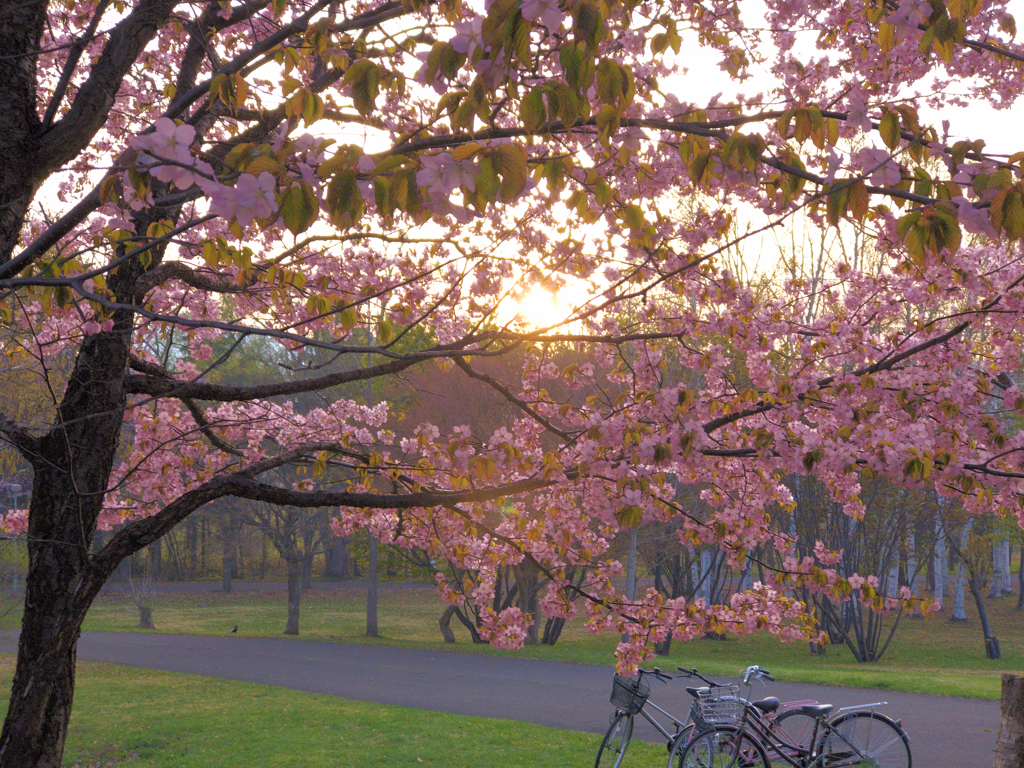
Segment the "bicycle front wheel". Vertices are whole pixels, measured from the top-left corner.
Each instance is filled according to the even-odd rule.
[[[772,723],[772,731],[785,743],[798,747],[803,750],[810,751],[811,746],[815,731],[816,722],[815,718],[798,710],[784,712],[775,717]]]
[[[670,756],[668,768],[772,768],[762,745],[749,735],[733,727],[721,726],[697,734],[686,744],[681,739],[677,741]]]
[[[595,768],[619,768],[624,756],[633,732],[633,716],[624,712],[619,712],[614,716],[598,751]]]
[[[822,757],[823,768],[911,768],[912,762],[909,741],[904,731],[889,718],[879,713],[864,711],[856,711],[842,715],[830,723],[831,728],[826,730],[819,744],[818,752]]]

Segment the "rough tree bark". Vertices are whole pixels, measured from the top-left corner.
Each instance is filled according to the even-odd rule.
[[[1024,768],[1024,677],[1010,673],[1002,673],[1001,720],[993,764],[994,768]]]

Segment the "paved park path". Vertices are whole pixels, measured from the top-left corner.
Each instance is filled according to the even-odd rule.
[[[415,650],[373,645],[352,645],[279,638],[216,637],[160,634],[84,632],[79,644],[78,658],[261,683],[358,700],[454,713],[532,722],[554,727],[600,733],[608,726],[611,668],[526,659]],[[990,768],[998,727],[998,702],[794,684],[776,683],[769,689],[758,688],[755,695],[776,695],[784,700],[815,699],[841,706],[888,700],[885,713],[902,720],[912,740],[913,768]],[[684,712],[689,702],[684,691],[669,686],[655,688],[651,698],[673,712]],[[657,734],[643,721],[635,735],[653,739]]]

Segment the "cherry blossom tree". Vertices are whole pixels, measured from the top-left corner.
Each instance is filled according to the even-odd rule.
[[[757,7],[728,0],[491,0],[482,7],[451,0],[239,0],[5,3],[0,13],[0,317],[50,399],[47,418],[24,424],[15,413],[0,414],[0,432],[33,468],[31,502],[5,519],[8,532],[24,534],[29,554],[25,607],[10,705],[0,740],[0,766],[59,766],[73,697],[76,641],[88,606],[119,563],[207,503],[228,496],[299,508],[335,507],[338,535],[365,527],[381,542],[418,548],[482,574],[472,598],[487,606],[498,569],[526,560],[551,582],[539,605],[547,617],[568,617],[585,603],[591,628],[628,632],[617,662],[628,671],[671,634],[681,640],[724,628],[800,637],[816,631],[802,604],[784,594],[804,587],[892,611],[910,594],[880,594],[873,574],[838,575],[838,554],[818,545],[800,560],[768,524],[772,509],[793,503],[782,476],[813,474],[847,515],[860,516],[859,481],[865,471],[958,498],[970,514],[1021,515],[1023,437],[995,414],[1024,410],[1024,395],[1005,375],[1019,360],[1024,200],[1020,155],[991,155],[980,139],[954,140],[938,121],[948,106],[1010,107],[1019,95],[1022,58],[1013,20],[1000,0],[771,0]],[[627,601],[614,590],[622,566],[601,556],[618,530],[675,518],[687,543],[719,546],[737,569],[757,546],[779,548],[782,568],[724,606],[645,593]],[[821,227],[853,227],[872,240],[886,266],[868,275],[843,262],[812,287],[795,278],[777,298],[763,299],[740,284],[715,257],[789,221],[801,208]],[[386,403],[330,394],[340,387],[405,375],[416,366],[483,382],[514,407],[517,415],[495,431],[397,422]],[[216,343],[230,334],[354,363],[283,372],[278,380],[225,384],[212,375],[239,348]],[[557,321],[523,318],[511,304],[532,287],[556,292],[582,286],[590,292]],[[528,636],[522,610],[483,611],[481,632],[492,644],[514,646]],[[723,72],[730,89],[709,100],[682,76],[687,66],[703,80]],[[514,379],[489,375],[479,362],[515,353],[525,362]],[[679,487],[700,488],[708,513],[692,520],[675,500]],[[701,195],[686,222],[669,215],[673,200]],[[587,352],[562,366],[547,351],[554,344]],[[343,488],[319,490],[315,480],[327,471],[348,478]],[[666,354],[697,378],[666,376]],[[98,528],[113,531],[100,551],[89,549]],[[584,566],[589,577],[578,586],[567,575]]]

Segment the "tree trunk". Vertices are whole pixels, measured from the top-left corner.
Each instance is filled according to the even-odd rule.
[[[1009,536],[1005,536],[1003,540],[1001,549],[1003,561],[1002,570],[1004,575],[1003,580],[1003,595],[1009,595],[1013,594],[1011,574],[1012,573],[1011,562],[1012,547]]]
[[[315,531],[311,524],[307,523],[302,532],[304,556],[302,562],[302,589],[312,589],[312,568],[314,556],[313,551],[313,541]]]
[[[1003,592],[1003,569],[1002,544],[1001,540],[992,542],[992,580],[989,595],[990,598],[997,598],[1001,596]]]
[[[1004,672],[1002,676],[1002,688],[1000,710],[1001,716],[993,766],[997,768],[1024,768],[1024,677]]]
[[[966,621],[965,602],[965,585],[966,577],[962,553],[965,552],[974,520],[970,517],[961,532],[957,571],[953,613],[951,617],[951,621]]]
[[[1016,606],[1016,610],[1021,611],[1024,606],[1024,547],[1021,547],[1020,560],[1018,570],[1018,598]]]
[[[371,637],[378,637],[377,607],[378,565],[377,541],[373,535],[368,532],[369,539],[367,605],[366,612],[366,636]]]
[[[564,627],[566,619],[559,617],[557,618],[549,618],[546,622],[541,642],[544,645],[555,646]]]
[[[150,545],[148,549],[150,558],[150,577],[155,582],[161,580],[163,576],[162,569],[162,549],[161,538]]]
[[[663,641],[655,643],[654,649],[657,656],[666,656],[670,655],[672,640],[674,638],[670,635]]]
[[[156,628],[152,618],[152,607],[148,606],[143,606],[138,608],[140,617],[139,621],[138,628],[151,630],[155,630]]]
[[[25,610],[22,621],[17,663],[12,686],[12,694],[0,746],[0,764],[6,768],[60,768],[72,705],[75,676],[77,642],[82,621],[95,592],[75,595],[73,586],[83,574],[81,558],[70,552],[60,553],[58,547],[29,544],[29,550],[50,549],[42,557],[61,564],[40,567],[37,557],[33,557],[27,582]]]
[[[332,543],[325,550],[325,575],[330,577],[345,578],[349,577],[349,556],[347,548],[347,537],[335,537],[328,540]]]
[[[439,620],[439,626],[445,643],[450,643],[454,644],[456,640],[454,633],[451,629],[450,625],[451,619],[457,610],[455,606],[449,606],[443,613]]]
[[[479,633],[478,629],[462,611],[456,608],[455,615],[466,628],[470,632],[471,638],[474,644],[486,644],[486,642]]]
[[[18,654],[9,708],[0,740],[0,768],[59,768],[72,705],[77,641],[85,614],[105,580],[120,560],[106,560],[102,571],[88,552],[107,488],[121,433],[125,396],[122,378],[128,364],[128,341],[133,319],[126,311],[115,314],[115,330],[87,337],[81,347],[56,416],[56,426],[45,436],[19,447],[33,465],[34,474],[28,526],[29,567]],[[129,269],[112,284],[116,288]]]
[[[237,544],[236,539],[237,530],[232,514],[229,512],[223,515],[221,536],[222,546],[222,592],[227,594],[232,592],[232,582],[235,565]]]
[[[288,569],[288,612],[286,628],[283,634],[290,635],[298,635],[301,593],[301,560],[297,558],[287,559]]]
[[[529,617],[524,644],[529,645],[535,645],[538,641],[537,617],[539,613],[537,602],[537,580],[536,573],[531,569],[529,573],[525,565],[521,563],[511,567],[518,589],[518,597],[519,609],[524,616]]]
[[[969,578],[969,586],[977,608],[985,643],[986,657],[990,659],[997,659],[1001,658],[1001,653],[998,639],[993,634],[985,606],[981,588],[981,585],[976,578]]]

